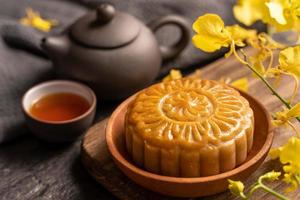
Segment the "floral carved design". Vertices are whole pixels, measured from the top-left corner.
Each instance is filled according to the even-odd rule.
[[[235,90],[223,84],[212,81],[188,79],[170,81],[162,84],[154,85],[140,93],[132,105],[128,114],[128,124],[134,127],[136,133],[140,133],[142,137],[156,140],[177,142],[184,141],[197,146],[202,146],[209,143],[215,145],[232,139],[246,129],[252,126],[252,122],[253,114],[248,102]]]

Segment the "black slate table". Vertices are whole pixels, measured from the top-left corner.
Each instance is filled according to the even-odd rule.
[[[21,200],[34,199],[51,200],[53,199],[58,200],[81,199],[79,200],[110,199],[116,198],[111,194],[91,177],[86,171],[83,166],[80,159],[80,147],[81,141],[78,140],[71,144],[50,144],[39,140],[28,131],[28,134],[16,140],[0,145],[0,200]],[[109,115],[118,102],[110,103],[99,102],[98,107],[98,113],[95,121],[98,121]]]

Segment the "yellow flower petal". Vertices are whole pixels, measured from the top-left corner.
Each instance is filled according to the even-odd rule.
[[[297,189],[298,187],[298,183],[300,182],[297,177],[293,176],[293,174],[285,174],[283,180],[285,182],[288,184],[289,184],[291,185],[287,188],[286,188],[285,192],[291,192]]]
[[[295,129],[289,121],[289,120],[300,116],[300,102],[297,103],[297,104],[290,109],[286,109],[282,111],[280,111],[275,113],[275,120],[272,120],[272,123],[276,126],[284,125],[289,123],[292,127],[293,128]]]
[[[237,80],[236,80],[231,83],[232,86],[241,90],[247,92],[249,87],[248,79],[246,78],[242,78]]]
[[[248,26],[252,25],[255,21],[262,19],[264,14],[266,10],[264,3],[267,0],[238,0],[237,4],[234,6],[233,11],[235,18],[239,21],[243,23]]]
[[[273,181],[278,180],[278,179],[281,174],[281,172],[270,171],[272,172],[267,172],[267,173],[261,176],[261,180],[262,179],[269,181]]]
[[[235,14],[236,19],[248,26],[253,24],[256,21],[261,20],[266,23],[275,27],[277,31],[284,31],[293,30],[300,31],[300,24],[299,15],[300,11],[299,6],[300,5],[299,0],[238,0],[238,3],[234,6],[233,10],[234,16]]]
[[[279,78],[279,76],[275,76],[275,74],[281,75],[277,73],[279,71],[275,71],[275,68],[272,68],[273,62],[273,54],[272,50],[275,50],[280,48],[284,48],[285,47],[281,44],[273,40],[271,37],[264,33],[261,33],[257,35],[257,36],[250,40],[248,39],[247,41],[250,45],[256,49],[256,51],[253,56],[249,56],[249,60],[253,68],[259,73],[263,76],[268,77],[274,77]],[[264,65],[267,64],[267,66]]]
[[[57,21],[48,19],[48,20],[41,18],[39,13],[34,11],[30,8],[29,7],[26,11],[26,14],[27,16],[19,20],[22,25],[30,26],[39,30],[46,32],[50,31],[52,27],[58,24]]]
[[[271,150],[270,148],[269,155],[271,158],[271,159],[275,159],[279,158],[281,150],[280,152],[280,148],[272,148]]]
[[[280,152],[280,162],[283,164],[291,163],[292,164],[300,165],[300,139],[299,139],[295,137],[291,137],[288,142],[283,146]]]
[[[298,188],[299,187],[300,179],[300,139],[295,137],[291,137],[286,144],[279,148],[277,148],[276,153],[279,158],[280,162],[284,165],[283,167],[283,171],[285,172],[283,181],[284,180],[286,183],[290,184],[290,187],[285,191],[289,192],[294,190]]]
[[[264,64],[264,62],[269,56],[266,51],[262,50],[259,51],[254,55],[250,57],[249,56],[249,60],[253,68],[259,73],[264,76],[266,72]]]
[[[244,184],[240,181],[234,181],[229,179],[228,181],[229,183],[228,189],[235,195],[236,195],[240,196],[241,192],[242,194],[244,190]]]
[[[295,30],[299,20],[297,14],[296,15],[299,4],[299,0],[298,2],[294,0],[272,0],[265,4],[267,8],[268,12],[267,11],[268,14],[263,17],[263,21],[275,27],[277,31],[284,31]]]
[[[206,14],[204,15],[199,17],[193,24],[193,30],[197,33],[192,39],[193,44],[198,48],[206,52],[213,52],[221,48],[222,47],[228,47],[231,41],[230,42],[230,37],[224,26],[224,22],[222,20],[218,15],[214,14]]]
[[[286,114],[289,118],[299,117],[300,115],[300,102],[299,102],[289,110]]]
[[[193,29],[197,34],[193,36],[192,40],[194,45],[198,48],[206,52],[213,52],[223,47],[230,47],[230,51],[225,54],[225,58],[229,56],[235,52],[235,47],[237,46],[241,47],[246,45],[245,41],[249,42],[257,38],[257,34],[255,30],[248,30],[241,27],[237,25],[229,26],[225,26],[223,21],[218,15],[214,14],[206,14],[201,16],[195,21],[193,25]]]
[[[276,41],[269,35],[265,33],[260,33],[258,36],[259,48],[270,49],[272,50],[285,48],[285,45],[281,44]]]
[[[280,65],[279,68],[285,72],[287,72],[295,75],[298,77],[300,77],[300,44],[299,46],[293,47],[289,47],[281,51],[279,55],[279,61]]]
[[[163,78],[163,82],[173,80],[182,78],[182,74],[181,74],[180,70],[176,70],[172,69],[167,76]]]
[[[284,15],[284,9],[282,5],[283,4],[281,4],[277,2],[267,2],[266,5],[268,7],[270,14],[270,16],[274,19],[280,24],[284,25],[288,23],[287,22]]]
[[[232,39],[234,40],[236,45],[239,46],[243,46],[246,45],[242,42],[247,39],[248,40],[252,40],[257,37],[257,34],[255,30],[248,30],[243,28],[238,25],[234,25],[232,26],[227,26],[226,29],[230,34]]]

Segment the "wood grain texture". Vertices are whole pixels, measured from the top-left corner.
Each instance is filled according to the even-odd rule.
[[[147,190],[137,185],[128,179],[115,165],[110,157],[105,140],[105,127],[107,120],[107,118],[90,129],[84,139],[82,146],[82,160],[87,170],[91,173],[97,174],[97,181],[99,182],[117,197],[124,200],[131,199],[140,199],[144,200],[151,199],[177,199],[174,198],[163,196]],[[281,104],[267,89],[259,80],[255,79],[246,67],[237,62],[233,57],[226,59],[221,59],[209,65],[201,70],[201,77],[204,79],[213,79],[217,80],[223,77],[230,78],[234,80],[245,76],[249,77],[250,89],[249,93],[261,101],[271,113],[281,108]],[[260,168],[245,181],[246,188],[250,186],[257,178],[261,174],[274,169],[279,171],[280,167],[279,162],[271,161],[268,157]],[[279,128],[275,130],[275,136],[273,144],[273,147],[279,146],[287,141],[289,137],[293,134],[291,130]],[[293,81],[284,77],[278,90],[284,97],[288,97],[291,93],[293,86]],[[227,191],[213,196],[206,197],[201,199],[223,200],[224,199],[238,199]],[[274,197],[258,190],[253,197],[253,199],[263,199],[265,200],[274,199]],[[282,193],[283,193],[286,186],[283,182],[274,182],[270,184],[272,188]],[[300,193],[294,192],[286,195],[291,199],[300,199]]]

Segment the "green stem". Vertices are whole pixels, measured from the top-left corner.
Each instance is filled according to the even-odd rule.
[[[277,192],[265,185],[264,184],[262,181],[263,181],[264,177],[265,176],[262,176],[258,178],[257,185],[256,185],[254,190],[252,188],[250,192],[254,193],[252,192],[257,189],[260,188],[276,197],[281,200],[289,200],[288,198]]]
[[[240,198],[243,199],[247,200],[248,198],[242,191],[239,195]]]
[[[254,68],[248,63],[247,59],[247,55],[242,51],[241,51],[244,57],[244,61],[243,64],[245,64],[254,74],[258,76],[269,89],[272,93],[274,95],[289,109],[291,109],[292,106],[291,106],[289,102],[279,95],[276,91],[264,77]],[[298,117],[296,117],[297,121],[300,122],[300,118]],[[236,56],[238,56],[237,54]]]
[[[247,196],[247,200],[248,198],[249,200],[255,191],[256,190],[261,187],[260,186],[257,182],[254,186],[251,186],[251,188]]]
[[[246,196],[244,194],[239,196],[244,199],[251,199],[252,196],[255,191],[260,188],[281,200],[289,200],[288,198],[273,190],[267,186],[262,183],[263,178],[261,177],[260,177],[257,182],[253,185],[252,185],[250,190]]]
[[[282,103],[284,103],[286,107],[290,109],[291,107],[291,105],[282,97],[278,94],[275,90],[263,76],[260,76],[262,75],[258,72],[247,63],[246,66],[259,77],[270,90],[274,96],[275,95]]]
[[[260,188],[261,188],[267,192],[271,194],[281,200],[289,200],[288,198],[273,190],[262,183],[260,183]]]

